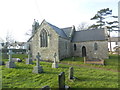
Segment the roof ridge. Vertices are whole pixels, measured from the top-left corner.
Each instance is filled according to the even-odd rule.
[[[46,21],[46,23],[49,23],[47,24],[53,27],[53,29],[57,28],[58,29],[60,30],[58,31],[59,30],[55,30],[61,37],[60,32],[59,31],[60,31],[65,34],[62,36],[63,37],[65,35],[65,38],[68,38],[66,34],[62,29]]]

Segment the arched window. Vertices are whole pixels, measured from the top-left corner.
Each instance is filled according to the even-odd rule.
[[[77,49],[76,44],[74,44],[74,51],[78,50]]]
[[[47,47],[48,45],[48,38],[46,30],[43,29],[40,34],[40,47]]]
[[[94,50],[98,50],[98,46],[96,42],[94,45]]]

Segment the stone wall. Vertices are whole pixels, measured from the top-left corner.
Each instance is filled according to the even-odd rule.
[[[68,40],[63,38],[59,38],[59,58],[60,60],[64,58],[70,57],[71,55],[71,44],[70,40]]]
[[[56,59],[58,60],[56,61],[59,61],[58,46],[59,37],[57,33],[50,27],[48,27],[50,26],[45,23],[42,23],[41,27],[39,28],[37,32],[32,39],[31,46],[33,59],[37,58],[35,57],[37,54],[38,51],[41,55],[41,59],[46,60],[52,60],[53,62],[54,59],[55,58],[53,57],[55,52],[57,55]],[[40,47],[40,33],[42,29],[43,31],[43,29],[47,30],[48,38],[48,47]]]
[[[100,58],[104,59],[108,58],[108,42],[106,41],[90,41],[86,42],[74,43],[72,43],[72,48],[73,46],[72,50],[72,52],[73,50],[72,55],[82,57],[82,47],[85,46],[86,48],[86,54],[88,58]],[[97,43],[98,47],[98,50],[94,50],[94,43]],[[74,44],[76,44],[76,52],[74,49]]]
[[[107,41],[95,41],[79,42],[73,43],[68,39],[63,38],[58,35],[54,29],[49,26],[46,22],[43,22],[37,30],[37,31],[34,35],[32,39],[31,37],[30,44],[31,42],[30,46],[32,53],[33,60],[34,59],[36,59],[36,56],[38,52],[40,53],[42,61],[43,60],[49,60],[53,61],[54,59],[54,57],[53,57],[56,52],[57,56],[56,59],[59,63],[59,60],[69,57],[76,56],[80,56],[81,58],[82,54],[82,47],[85,46],[86,50],[87,57],[90,58],[101,58],[103,59],[108,58],[108,45]],[[40,34],[41,30],[44,30],[42,29],[46,30],[48,39],[48,46],[46,47],[41,47]],[[94,50],[94,43],[97,43],[98,45],[98,50]],[[74,44],[76,44],[76,50],[74,50]]]

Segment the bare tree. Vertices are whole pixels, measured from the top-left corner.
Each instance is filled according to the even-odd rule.
[[[83,23],[80,23],[77,29],[78,31],[83,30],[84,30],[88,29],[89,25],[85,22],[81,22]]]
[[[14,43],[15,41],[13,36],[12,33],[11,33],[7,31],[6,38],[6,42],[9,43]]]

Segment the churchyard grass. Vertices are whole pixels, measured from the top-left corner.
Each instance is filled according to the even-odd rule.
[[[110,58],[108,59],[104,59],[105,61],[105,65],[100,65],[88,64],[84,64],[84,61],[82,57],[75,57],[73,61],[72,58],[68,58],[61,61],[61,63],[63,63],[75,65],[79,65],[86,66],[95,67],[99,68],[108,69],[116,70],[117,72],[118,68],[118,58],[120,58],[120,56],[116,55],[109,55]]]
[[[59,68],[51,68],[52,64],[53,63],[47,62],[40,62],[40,65],[43,67],[44,73],[36,74],[32,73],[33,68],[36,64],[36,62],[34,60],[33,63],[35,64],[31,65],[32,64],[27,65],[25,64],[25,60],[22,61],[24,62],[15,62],[16,66],[16,68],[7,68],[4,66],[0,66],[0,67],[2,70],[2,82],[3,88],[40,88],[46,85],[50,86],[52,88],[58,88],[58,74],[60,74],[60,72],[65,72],[65,76],[66,78],[64,83],[72,88],[118,88],[118,72],[110,71],[102,69],[97,69],[86,67],[82,67],[73,65],[72,67],[74,68],[74,77],[76,77],[77,78],[72,81],[70,81],[68,77],[68,71],[70,66],[71,68],[71,65],[69,65],[59,64]],[[111,57],[111,59],[115,59],[115,57]],[[108,63],[108,64],[112,64],[115,62],[110,62],[112,63]],[[3,60],[6,61],[6,60],[7,59]],[[81,63],[82,65],[82,62]]]

